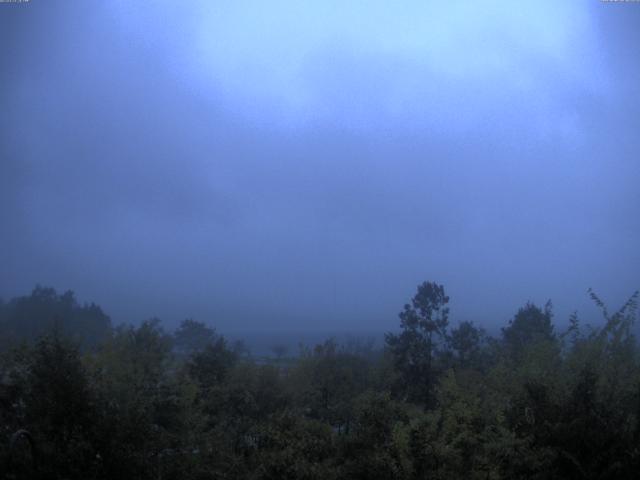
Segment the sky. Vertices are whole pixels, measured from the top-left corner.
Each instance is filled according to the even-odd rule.
[[[557,322],[564,323],[572,311],[589,320],[597,312],[585,293],[591,287],[614,309],[640,287],[640,2],[362,1],[127,1],[34,0],[0,6],[0,298],[28,294],[37,283],[75,292],[80,301],[96,301],[117,322],[137,322],[154,316],[173,324],[190,316],[228,332],[285,331],[383,331],[398,328],[397,314],[423,280],[442,283],[451,298],[451,321],[472,320],[488,328],[504,325],[525,302],[554,302]]]

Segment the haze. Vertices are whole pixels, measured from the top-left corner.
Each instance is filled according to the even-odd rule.
[[[594,311],[585,292],[590,287],[615,307],[640,286],[640,134],[640,5],[607,2],[384,2],[208,1],[104,2],[33,0],[25,4],[0,4],[0,297],[27,294],[37,283],[75,291],[80,301],[96,301],[118,322],[137,322],[155,315],[170,323],[191,316],[227,332],[284,331],[381,331],[396,328],[398,313],[424,279],[442,282],[451,298],[451,320],[470,319],[488,327],[506,322],[524,302],[553,300],[560,323],[574,310],[587,317]]]

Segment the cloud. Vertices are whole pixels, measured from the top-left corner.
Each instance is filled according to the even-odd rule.
[[[0,214],[11,239],[0,254],[9,274],[0,285],[9,294],[23,293],[37,282],[78,290],[80,298],[96,299],[119,319],[136,320],[155,314],[171,320],[190,315],[215,321],[222,329],[298,328],[392,328],[397,310],[421,280],[443,281],[457,302],[457,315],[501,322],[527,299],[563,298],[565,311],[575,307],[587,286],[602,286],[618,300],[638,281],[637,161],[635,82],[611,89],[612,78],[635,78],[639,66],[631,57],[623,23],[602,21],[607,11],[556,2],[506,3],[340,2],[157,2],[150,4],[117,1],[98,7],[77,2],[41,3],[13,29],[0,29],[16,50],[2,54],[3,75],[13,80],[2,96],[2,186]]]

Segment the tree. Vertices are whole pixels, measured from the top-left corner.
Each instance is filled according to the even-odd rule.
[[[362,480],[405,479],[411,478],[412,468],[410,450],[410,443],[407,411],[401,403],[393,400],[387,392],[366,391],[355,399],[355,415],[353,429],[345,438],[342,453],[345,465],[343,478],[362,479]]]
[[[111,334],[111,319],[94,303],[79,305],[72,291],[68,291],[60,295],[52,288],[36,286],[29,296],[25,296],[14,298],[0,309],[0,349],[23,341],[34,342],[43,335],[50,333],[53,328],[59,329],[57,334],[68,337],[85,349],[94,349],[108,339]]]
[[[39,454],[38,467],[44,478],[83,478],[86,472],[91,470],[96,459],[92,439],[93,423],[95,414],[93,398],[77,347],[63,340],[55,330],[52,335],[41,338],[33,350],[29,360],[24,401],[26,428],[32,435]]]
[[[406,304],[403,311],[399,314],[402,332],[398,335],[390,333],[385,335],[386,343],[394,358],[395,366],[400,373],[404,383],[403,387],[411,399],[428,405],[432,399],[432,392],[434,381],[434,356],[439,347],[443,347],[447,337],[448,315],[449,311],[448,307],[449,297],[445,294],[444,287],[434,282],[425,282],[418,286],[416,295],[413,297],[411,305]]]
[[[204,323],[190,319],[184,319],[181,323],[179,328],[173,333],[173,342],[175,351],[180,354],[186,355],[190,355],[197,352],[201,352],[207,345],[212,344],[216,341],[217,335],[215,329],[208,327]]]
[[[478,360],[478,355],[482,346],[485,335],[483,330],[475,327],[472,321],[462,321],[457,328],[452,329],[449,341],[451,347],[455,353],[457,362],[464,367],[470,366],[473,362]]]
[[[517,313],[510,322],[508,326],[502,329],[503,341],[508,352],[512,357],[517,358],[521,357],[526,348],[533,344],[546,341],[551,343],[556,339],[551,321],[552,319],[552,303],[548,301],[543,309],[528,301],[525,306],[519,309]]]
[[[161,453],[169,446],[176,428],[174,424],[178,418],[174,401],[178,396],[170,378],[170,338],[161,327],[157,318],[142,323],[139,327],[123,326],[117,328],[113,337],[98,354],[88,359],[92,375],[92,380],[98,399],[96,403],[99,411],[96,422],[101,434],[98,440],[102,469],[106,478],[148,478],[161,467]]]
[[[313,350],[308,350],[303,352],[297,364],[290,373],[291,382],[295,385],[296,397],[300,406],[306,410],[309,416],[327,422],[340,432],[349,430],[350,421],[353,415],[352,408],[353,399],[361,392],[365,390],[368,381],[369,367],[363,358],[343,350],[338,345],[333,338],[315,346]]]
[[[237,359],[236,353],[228,348],[225,338],[221,336],[213,343],[209,344],[200,352],[193,355],[187,365],[187,370],[189,374],[203,390],[207,390],[218,385],[224,381],[228,376]]]
[[[245,478],[253,478],[265,480],[328,480],[340,478],[337,468],[334,466],[336,457],[335,445],[332,441],[332,432],[329,426],[321,422],[304,418],[289,411],[285,411],[280,414],[276,415],[258,429],[256,437],[256,443],[257,451],[255,456],[254,475]]]

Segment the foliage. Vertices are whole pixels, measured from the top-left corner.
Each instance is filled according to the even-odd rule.
[[[439,284],[423,283],[400,315],[401,333],[388,335],[385,351],[376,351],[371,344],[352,342],[342,346],[332,339],[284,360],[262,363],[251,358],[203,323],[186,319],[174,333],[167,333],[156,318],[134,326],[111,327],[98,344],[81,347],[79,338],[59,326],[71,324],[63,317],[49,329],[33,320],[35,337],[4,350],[0,356],[0,478],[13,479],[362,479],[633,479],[640,470],[640,353],[633,333],[638,293],[612,314],[594,292],[589,293],[605,319],[600,327],[585,329],[574,314],[566,331],[555,334],[550,303],[542,309],[527,302],[495,339],[469,321],[448,329],[448,298]],[[34,294],[2,305],[41,318],[79,315],[72,299],[38,288]]]
[[[532,303],[527,303],[524,307],[520,308],[514,318],[510,321],[508,326],[502,329],[503,341],[508,352],[512,357],[516,358],[520,356],[532,345],[542,342],[553,342],[555,339],[552,322],[552,307],[551,302],[547,302],[543,310]]]
[[[190,319],[186,319],[181,322],[179,328],[173,333],[173,341],[174,351],[178,354],[187,356],[202,351],[209,345],[214,343],[217,339],[217,335],[214,329],[210,328],[206,324]]]
[[[111,322],[109,317],[104,313],[100,307],[92,303],[83,305],[78,304],[73,293],[68,291],[60,295],[52,288],[37,286],[30,295],[15,298],[5,304],[0,304],[0,349],[7,349],[11,343],[15,344],[24,341],[33,341],[55,329],[83,347],[89,349],[94,348],[106,340],[111,332]]]
[[[406,304],[399,316],[401,320],[401,334],[388,333],[386,337],[387,346],[394,356],[396,369],[400,372],[402,381],[402,388],[408,395],[409,399],[430,405],[432,400],[432,392],[435,381],[436,368],[434,364],[437,351],[445,346],[447,338],[448,314],[449,310],[447,306],[450,297],[446,296],[443,286],[433,282],[425,282],[419,285],[411,304]]]

